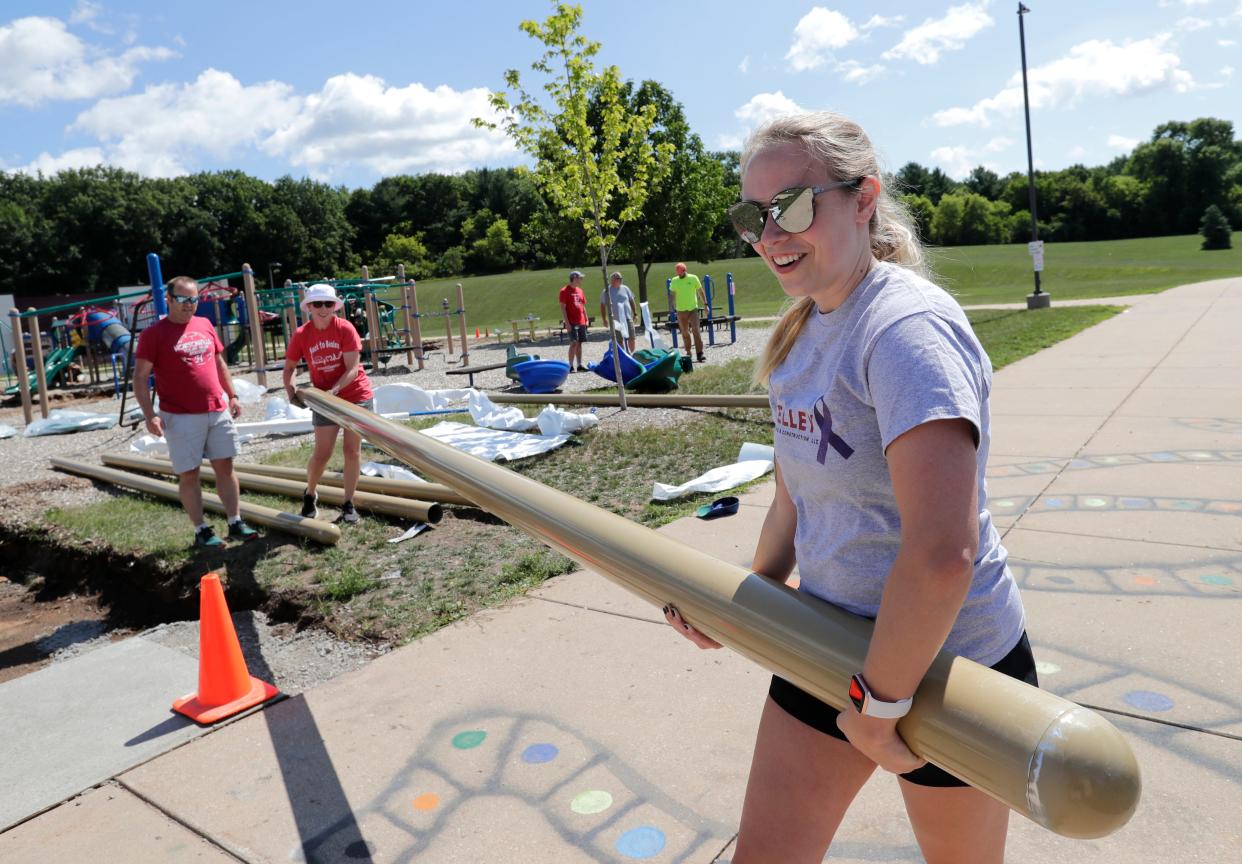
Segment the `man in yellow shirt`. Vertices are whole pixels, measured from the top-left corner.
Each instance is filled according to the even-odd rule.
[[[670,280],[670,290],[672,294],[679,328],[687,356],[689,356],[691,337],[693,338],[698,362],[705,362],[705,358],[700,327],[700,309],[706,308],[706,299],[700,280],[696,275],[687,273],[686,265],[680,262],[675,265],[676,277]]]

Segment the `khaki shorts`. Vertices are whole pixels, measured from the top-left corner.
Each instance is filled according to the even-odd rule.
[[[203,458],[212,459],[234,458],[237,454],[238,444],[236,428],[228,410],[216,412],[189,414],[159,413],[164,424],[165,438],[168,445],[170,460],[175,471],[181,474],[198,468]]]
[[[338,426],[335,422],[327,417],[316,412],[312,412],[312,426],[316,428]],[[373,410],[374,402],[373,398],[356,404],[360,407],[369,410]]]

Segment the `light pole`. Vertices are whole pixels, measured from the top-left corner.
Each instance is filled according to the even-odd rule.
[[[269,262],[268,269],[269,278],[268,283],[269,289],[276,287],[274,283],[273,270],[282,268],[282,264],[279,262]]]
[[[1031,11],[1023,3],[1019,1],[1017,13],[1019,21],[1021,60],[1022,68],[1026,138],[1028,159],[1028,180],[1029,206],[1031,218],[1031,241],[1028,248],[1033,260],[1034,284],[1034,292],[1027,297],[1027,309],[1048,308],[1051,301],[1050,295],[1042,291],[1040,283],[1040,273],[1043,268],[1043,246],[1039,240],[1036,203],[1036,193],[1033,175],[1033,157],[1031,133],[1023,16]]]

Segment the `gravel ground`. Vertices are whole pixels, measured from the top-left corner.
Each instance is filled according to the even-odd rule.
[[[16,427],[19,435],[0,441],[0,519],[11,522],[33,519],[49,507],[84,504],[106,497],[91,481],[61,474],[50,467],[51,457],[64,457],[97,464],[101,453],[128,451],[131,441],[146,432],[144,428],[116,427],[107,430],[28,438],[21,436],[24,424],[20,407],[0,408],[0,423]],[[466,388],[466,376],[445,374],[458,364],[448,365],[443,352],[433,352],[426,358],[424,370],[411,370],[404,365],[404,355],[395,355],[387,370],[371,378],[375,386],[406,381],[427,390]],[[704,409],[597,409],[601,427],[619,429],[635,426],[668,426]],[[757,356],[767,335],[767,330],[738,328],[736,344],[729,344],[727,331],[718,332],[716,346],[704,345],[709,364],[723,363],[735,358]],[[269,453],[300,445],[307,435],[257,438],[243,445],[238,458],[253,462]],[[113,398],[58,400],[51,407],[116,414],[121,403]],[[470,346],[470,365],[475,366],[504,361],[506,345],[493,342]],[[564,359],[567,346],[554,337],[531,343],[523,340],[519,349],[539,354],[545,359]],[[501,392],[518,392],[520,388],[511,385],[501,368],[477,374],[474,381],[480,389]],[[580,392],[606,384],[596,374],[571,374],[561,389],[565,392]],[[599,359],[607,345],[602,330],[593,331],[583,352],[588,363]],[[243,408],[242,422],[263,420],[263,404]],[[280,371],[267,374],[268,389],[280,394]],[[254,374],[238,376],[257,384]]]

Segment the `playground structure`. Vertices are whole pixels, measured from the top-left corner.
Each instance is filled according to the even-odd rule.
[[[89,384],[112,387],[114,398],[120,397],[123,418],[138,334],[167,313],[166,289],[157,255],[147,257],[151,287],[43,308],[9,311],[14,341],[12,364],[17,380],[6,388],[5,397],[19,396],[26,424],[32,423],[35,400],[44,419],[50,414],[49,390],[74,384],[75,373],[89,372]],[[421,313],[415,280],[407,280],[402,266],[396,275],[372,279],[365,265],[357,279],[313,280],[332,285],[344,301],[343,315],[355,325],[363,342],[362,359],[375,374],[395,355],[405,353],[408,367],[423,370],[428,353],[441,350],[440,341],[424,340],[423,319],[444,319],[444,359],[469,364],[463,285],[456,285],[456,309],[444,297],[440,311]],[[286,351],[294,331],[307,320],[299,302],[309,282],[286,281],[283,285],[256,290],[252,267],[245,263],[240,271],[199,278],[201,299],[195,314],[212,322],[223,345],[228,366],[255,373],[260,386],[267,388],[267,373],[281,368]],[[457,319],[460,354],[455,352],[453,319]],[[40,320],[60,315],[52,318],[46,330]]]

